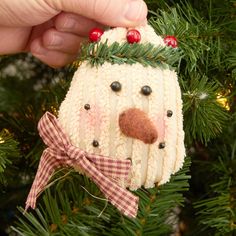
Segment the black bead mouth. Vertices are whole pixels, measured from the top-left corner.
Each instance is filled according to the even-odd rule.
[[[165,142],[161,142],[160,144],[159,142],[159,149],[164,149],[166,145],[165,146]]]
[[[95,147],[99,147],[99,142],[97,140],[93,140],[92,144],[94,148]]]

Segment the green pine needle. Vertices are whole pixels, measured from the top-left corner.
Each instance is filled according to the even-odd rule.
[[[107,42],[103,43],[99,42],[100,43],[93,43],[82,46],[80,54],[78,60],[73,63],[74,65],[78,64],[82,61],[88,61],[90,65],[95,66],[99,66],[107,62],[114,64],[128,64],[133,65],[131,64],[139,63],[146,67],[147,66],[155,67],[168,68],[172,69],[172,68],[179,60],[181,56],[181,51],[178,49],[174,49],[170,47],[165,47],[161,46],[155,47],[152,43],[142,44],[137,43],[133,44],[126,43],[120,44],[116,41],[109,46]]]
[[[150,235],[148,236],[168,235],[172,230],[170,225],[166,221],[170,214],[176,206],[182,205],[184,200],[183,193],[188,190],[188,181],[190,177],[187,173],[189,170],[190,161],[188,157],[182,170],[181,170],[171,178],[170,182],[160,187],[156,187],[149,189],[141,189],[133,193],[140,197],[139,211],[136,219],[131,219],[120,214],[116,208],[109,203],[107,206],[103,196],[94,183],[84,176],[72,171],[70,175],[64,175],[67,177],[60,180],[57,185],[52,186],[43,197],[43,202],[38,209],[32,213],[26,213],[23,219],[22,216],[17,226],[12,228],[21,235],[25,235],[29,236],[38,235],[64,236],[71,235],[115,235],[119,236],[134,235]],[[91,194],[102,199],[93,198]],[[81,186],[85,186],[86,192]],[[22,207],[19,211],[23,212]]]
[[[192,143],[193,140],[198,140],[205,144],[211,139],[217,137],[221,132],[227,121],[229,117],[225,109],[217,100],[217,95],[221,91],[219,85],[213,82],[210,82],[206,76],[200,77],[202,76],[196,75],[187,81],[180,80],[183,88],[183,104],[184,102],[183,110],[185,119],[184,120],[184,125],[187,143]]]
[[[17,142],[13,139],[12,135],[7,132],[9,131],[2,130],[0,133],[0,183],[6,182],[7,181],[4,176],[4,172],[8,166],[11,166],[12,162],[15,158],[19,157],[19,155],[18,142]]]
[[[205,199],[197,201],[194,206],[197,211],[197,218],[199,222],[203,227],[202,230],[210,229],[216,232],[214,235],[234,235],[231,233],[236,232],[236,216],[235,199],[236,193],[235,189],[236,181],[235,174],[233,170],[236,166],[235,158],[235,154],[236,140],[231,149],[231,153],[228,152],[226,148],[220,151],[221,155],[216,163],[207,163],[208,170],[211,166],[212,173],[216,176],[215,182],[211,184],[208,192]]]

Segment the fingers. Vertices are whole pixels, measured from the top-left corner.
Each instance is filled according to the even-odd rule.
[[[74,54],[78,53],[81,43],[86,40],[86,39],[74,34],[63,32],[58,31],[54,29],[50,29],[45,33],[44,34],[42,38],[42,42],[43,46],[49,50],[54,50],[69,54]]]
[[[72,62],[76,59],[78,50],[81,42],[83,41],[83,39],[79,37],[72,34],[66,33],[61,33],[55,30],[48,30],[50,31],[46,32],[42,38],[38,38],[33,41],[30,46],[30,50],[32,54],[43,62],[53,67],[61,67],[67,64]]]
[[[55,9],[60,11],[71,12],[89,18],[106,25],[113,26],[123,26],[125,27],[137,25],[144,23],[146,21],[147,11],[147,7],[143,0],[119,0],[118,2],[115,0],[56,0],[58,1],[50,0],[44,0],[48,5]]]
[[[35,25],[41,24],[52,18],[60,12],[46,4],[44,0],[39,0],[35,1],[29,0],[25,0],[21,1],[17,0],[0,0],[0,25],[2,26],[19,27],[29,27]]]
[[[34,28],[32,32],[31,37],[29,49],[33,55],[45,63],[51,65],[49,66],[58,67],[63,66],[70,62],[74,59],[78,52],[82,42],[86,41],[90,30],[95,27],[104,27],[96,22],[90,19],[75,14],[69,13],[61,13],[50,21],[47,22]],[[59,54],[61,57],[59,62],[58,58]]]
[[[104,26],[95,21],[82,16],[70,13],[65,13],[63,12],[57,16],[54,21],[55,27],[58,31],[67,32],[73,33],[80,36],[88,37],[88,35],[91,29],[96,27],[103,28]]]
[[[67,64],[72,62],[76,59],[77,55],[73,55],[65,53],[58,51],[53,50],[49,50],[43,46],[42,42],[37,42],[37,39],[36,42],[32,43],[31,50],[33,55],[39,59],[46,64],[51,65],[49,66],[54,67],[56,68],[61,67]]]
[[[58,1],[50,0],[44,0],[49,6],[58,11],[63,11],[53,19],[53,24],[56,29],[46,29],[46,31],[38,37],[30,42],[30,51],[43,62],[55,67],[60,67],[72,61],[76,56],[84,36],[87,36],[91,28],[95,27],[102,24],[112,26],[124,26],[126,27],[146,23],[147,7],[143,0],[119,0],[119,2],[112,0],[56,0]],[[42,31],[43,24],[38,28],[38,32]],[[37,30],[34,30],[35,34],[31,35],[38,35]]]
[[[1,34],[0,41],[0,55],[5,54],[17,53],[23,51],[24,49],[27,44],[28,39],[31,32],[31,28],[23,27],[25,28],[5,27],[1,27],[0,25],[0,36]]]

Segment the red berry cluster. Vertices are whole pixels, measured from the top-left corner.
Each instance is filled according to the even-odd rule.
[[[131,44],[140,42],[141,38],[141,35],[139,31],[135,29],[132,29],[128,31],[126,37],[128,42]],[[103,34],[105,32],[101,29],[99,28],[95,28],[91,30],[89,34],[89,38],[91,42],[98,42]]]
[[[141,39],[141,35],[139,31],[135,29],[131,29],[130,31],[129,29],[126,35],[126,36],[128,43],[132,44],[135,43],[139,43]],[[98,42],[103,34],[105,32],[101,29],[99,28],[95,28],[91,30],[89,34],[89,38],[91,42]],[[168,46],[170,46],[174,48],[176,48],[178,47],[178,43],[176,37],[171,35],[167,35],[164,39],[164,43]]]

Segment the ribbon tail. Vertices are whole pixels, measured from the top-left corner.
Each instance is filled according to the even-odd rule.
[[[49,150],[47,148],[43,153],[41,157],[39,165],[36,176],[33,183],[29,193],[26,201],[25,212],[26,212],[29,207],[35,209],[37,199],[40,194],[44,189],[55,170],[55,169],[61,165],[61,163],[55,158],[51,155]]]
[[[95,166],[94,166],[85,156],[80,159],[79,164],[91,178],[98,186],[105,196],[120,212],[129,217],[136,217],[138,209],[138,197],[134,195],[130,192],[127,190],[120,187],[120,186],[113,182],[107,177],[97,170]]]

